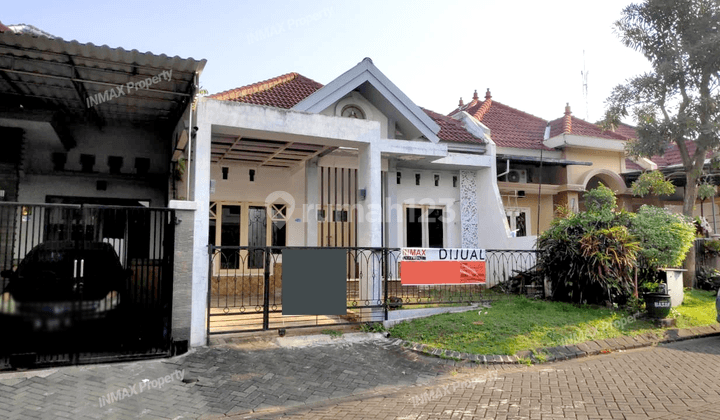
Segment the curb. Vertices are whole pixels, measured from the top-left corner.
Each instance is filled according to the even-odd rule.
[[[424,344],[403,340],[398,338],[394,339],[390,338],[392,344],[414,352],[427,356],[484,364],[524,364],[524,360],[531,359],[533,364],[538,364],[604,354],[622,350],[629,350],[697,338],[716,336],[720,335],[720,323],[716,325],[683,329],[671,329],[663,331],[663,337],[659,338],[651,333],[647,333],[636,336],[623,336],[601,340],[596,340],[572,345],[551,347],[518,352],[514,355],[483,355],[459,352],[451,350],[435,348]],[[541,362],[536,356],[539,352],[545,354],[545,361]]]

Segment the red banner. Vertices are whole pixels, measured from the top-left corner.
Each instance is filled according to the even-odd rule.
[[[400,262],[401,285],[420,285],[443,284],[483,284],[486,282],[485,261],[441,261],[405,260]]]

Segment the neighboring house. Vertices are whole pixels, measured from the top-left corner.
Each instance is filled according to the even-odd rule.
[[[629,186],[633,183],[643,171],[659,169],[676,187],[676,193],[670,196],[625,197],[623,203],[627,210],[637,210],[643,203],[667,208],[677,213],[682,213],[684,190],[686,176],[680,152],[676,144],[672,142],[665,150],[662,156],[654,156],[648,159],[627,160],[626,165],[627,171],[622,175]],[[717,233],[720,226],[720,203],[717,196],[712,199],[701,200],[697,199],[694,211],[694,216],[702,216],[708,221],[713,232]],[[711,164],[713,153],[709,152],[705,162],[703,181],[716,186],[720,183],[720,172],[716,165]],[[690,157],[694,154],[696,149],[694,142],[687,140],[686,145]],[[616,131],[627,130],[627,126],[622,126]],[[626,133],[627,136],[633,133]]]
[[[488,128],[490,136],[497,146],[498,184],[510,226],[519,236],[534,235],[539,231],[545,231],[554,216],[555,206],[562,205],[574,211],[584,210],[583,193],[601,182],[617,193],[619,207],[635,212],[644,203],[668,208],[677,213],[682,212],[685,176],[680,153],[676,145],[671,144],[661,157],[630,159],[625,152],[626,143],[637,136],[635,128],[622,123],[613,131],[603,130],[597,125],[572,116],[569,104],[563,116],[550,122],[494,101],[488,89],[483,101],[474,93],[472,101],[465,105],[461,100],[457,109],[448,114],[453,117],[463,110]],[[641,198],[633,196],[629,187],[642,171],[660,169],[677,187],[676,193],[671,196]],[[698,201],[695,214],[707,218],[715,232],[720,222],[720,208],[715,200]],[[689,140],[686,145],[691,156],[695,150],[695,144]],[[718,171],[711,169],[709,155],[705,171],[710,174]],[[714,174],[706,179],[711,183],[719,183]]]
[[[626,194],[627,189],[621,175],[625,170],[625,143],[628,138],[614,132],[604,131],[595,125],[572,116],[570,107],[566,105],[564,117],[549,121],[539,118],[493,100],[489,88],[482,101],[475,92],[471,101],[465,105],[461,100],[458,108],[451,112],[450,117],[465,113],[489,129],[490,136],[496,145],[497,181],[509,223],[518,236],[534,236],[548,228],[553,218],[555,206],[562,205],[576,211],[583,208],[583,192],[596,186],[601,182],[620,194]]]
[[[76,241],[79,250],[86,241],[111,243],[126,268],[132,269],[135,292],[160,299],[163,290],[173,290],[174,295],[163,298],[172,300],[172,339],[176,341],[190,340],[190,316],[193,255],[207,246],[193,242],[194,203],[172,201],[176,196],[185,196],[172,175],[187,147],[190,106],[197,90],[197,79],[207,62],[62,40],[27,25],[0,25],[0,136],[4,149],[0,157],[0,247],[0,270],[12,269],[34,245],[48,241]]]

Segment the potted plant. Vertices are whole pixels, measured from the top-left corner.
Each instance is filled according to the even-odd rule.
[[[648,315],[652,318],[657,319],[663,319],[669,316],[671,309],[671,297],[667,292],[667,286],[665,283],[651,282],[645,282],[643,288],[647,291],[643,295]]]

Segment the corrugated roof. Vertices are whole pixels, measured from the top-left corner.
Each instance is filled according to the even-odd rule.
[[[4,106],[60,110],[67,116],[100,120],[125,120],[137,122],[175,123],[195,91],[193,80],[195,74],[201,73],[207,60],[197,60],[123,49],[46,37],[5,31],[0,34],[0,96]],[[93,106],[88,106],[87,98],[126,86],[128,82],[138,82],[172,71],[169,80],[156,79],[149,89],[139,89]]]

